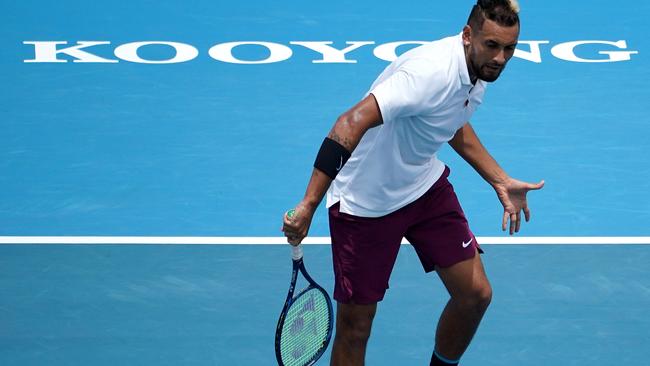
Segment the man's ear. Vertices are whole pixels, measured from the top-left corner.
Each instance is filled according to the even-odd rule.
[[[462,32],[462,37],[463,43],[466,47],[467,46],[471,43],[471,32],[472,30],[470,26],[469,25],[465,25]]]

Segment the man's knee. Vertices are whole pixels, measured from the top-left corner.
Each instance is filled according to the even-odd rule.
[[[477,313],[482,314],[486,311],[490,304],[492,299],[492,289],[489,283],[487,282],[474,286],[471,290],[459,297],[452,300],[469,311],[474,311]]]
[[[337,310],[336,336],[339,337],[349,343],[365,344],[369,338],[373,320],[376,312],[376,305],[361,305],[339,304]]]
[[[475,301],[477,305],[477,309],[482,310],[483,312],[487,309],[491,302],[492,298],[492,289],[488,282],[483,287],[479,288],[475,296]]]

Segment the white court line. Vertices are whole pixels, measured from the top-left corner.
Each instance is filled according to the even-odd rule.
[[[5,244],[116,244],[124,245],[137,244],[164,245],[287,245],[285,237],[202,237],[186,236],[180,237],[164,236],[0,236],[0,245]],[[598,237],[594,236],[588,237],[507,237],[477,237],[477,241],[481,244],[516,245],[644,245],[650,245],[650,236],[640,237]],[[307,237],[302,244],[331,244],[330,237]],[[405,239],[401,244],[408,244]]]

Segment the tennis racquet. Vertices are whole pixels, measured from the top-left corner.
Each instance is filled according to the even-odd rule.
[[[315,282],[306,271],[303,260],[302,246],[292,246],[293,268],[291,282],[286,300],[278,321],[275,338],[275,348],[277,361],[280,366],[304,366],[313,365],[323,354],[327,348],[331,338],[333,326],[332,305],[330,298],[324,289]],[[299,271],[309,284],[295,296],[293,296]]]

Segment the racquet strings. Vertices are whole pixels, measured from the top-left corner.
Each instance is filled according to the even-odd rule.
[[[281,355],[283,363],[287,366],[296,366],[308,364],[325,346],[329,331],[330,323],[330,317],[328,303],[326,297],[320,290],[313,288],[303,293],[297,298],[293,302],[289,309],[284,322],[281,335],[280,342]]]

